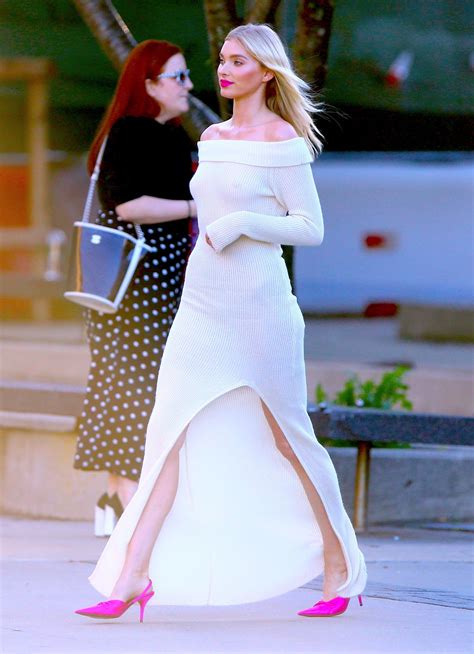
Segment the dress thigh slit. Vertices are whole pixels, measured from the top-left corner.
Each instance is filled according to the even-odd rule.
[[[225,605],[257,601],[281,594],[306,583],[321,573],[322,541],[318,526],[305,492],[293,467],[277,449],[258,392],[244,384],[225,391],[205,404],[179,430],[140,485],[130,507],[114,531],[114,571],[102,569],[100,561],[90,580],[99,591],[108,594],[122,567],[128,543],[169,452],[180,435],[186,430],[186,437],[180,452],[180,468],[177,496],[155,543],[150,564],[150,577],[158,590],[152,601],[157,604]]]

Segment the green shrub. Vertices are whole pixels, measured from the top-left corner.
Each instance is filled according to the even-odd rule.
[[[407,397],[408,385],[403,382],[403,377],[408,368],[404,366],[399,366],[393,370],[384,373],[379,383],[371,379],[362,382],[356,374],[348,379],[341,390],[335,396],[331,403],[342,406],[352,406],[368,408],[375,408],[388,410],[398,407],[408,410],[412,410],[412,404]],[[320,383],[316,388],[316,402],[320,404],[328,401],[327,395]]]
[[[408,368],[404,366],[399,366],[393,370],[384,373],[379,383],[371,379],[362,382],[356,374],[346,381],[343,387],[330,402],[334,405],[356,407],[373,408],[387,410],[398,408],[409,410],[413,408],[412,402],[407,397],[408,385],[402,380]],[[327,394],[322,385],[318,383],[315,394],[317,405],[323,405],[329,401]],[[320,439],[325,446],[354,446],[354,442],[338,440]],[[374,447],[389,447],[402,448],[409,447],[409,444],[399,443],[380,442],[374,443]]]

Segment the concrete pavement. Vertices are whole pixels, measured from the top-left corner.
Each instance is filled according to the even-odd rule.
[[[370,579],[362,609],[353,600],[346,614],[333,620],[314,620],[297,617],[296,611],[315,602],[318,597],[319,580],[277,598],[253,604],[233,607],[148,607],[143,625],[138,624],[138,609],[133,608],[120,619],[112,621],[94,621],[74,615],[73,610],[99,599],[86,580],[105,541],[92,537],[92,523],[82,522],[21,520],[5,516],[2,520],[2,651],[6,654],[81,654],[153,652],[163,654],[261,654],[335,653],[340,654],[409,654],[423,652],[434,654],[463,654],[472,651],[473,581],[472,555],[473,549],[472,532],[465,531],[389,528],[372,532],[359,538],[367,559]]]

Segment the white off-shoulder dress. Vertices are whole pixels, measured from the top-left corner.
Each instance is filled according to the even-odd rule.
[[[154,545],[149,572],[155,588],[154,604],[225,605],[252,602],[290,591],[323,572],[323,548],[319,527],[297,473],[277,448],[262,408],[262,401],[267,405],[320,495],[343,550],[349,574],[339,591],[342,597],[360,594],[366,583],[366,567],[351,523],[344,509],[335,470],[326,450],[317,442],[308,413],[303,349],[304,321],[291,287],[280,245],[318,245],[323,239],[322,213],[310,166],[311,156],[303,138],[279,142],[216,140],[199,142],[199,166],[190,186],[197,203],[200,235],[189,260],[181,302],[169,334],[158,377],[155,406],[148,425],[144,462],[138,490],[115,528],[89,580],[95,588],[108,597],[123,567],[127,546],[169,451],[186,429],[186,440],[180,452],[180,470],[177,497]],[[205,242],[206,231],[215,249]]]

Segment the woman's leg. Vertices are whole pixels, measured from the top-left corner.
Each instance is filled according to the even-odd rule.
[[[107,488],[107,492],[110,497],[114,495],[117,491],[118,490],[119,478],[120,478],[118,474],[113,473],[109,473],[108,475]]]
[[[138,522],[128,546],[124,565],[110,597],[126,601],[143,590],[146,585],[149,575],[149,563],[153,548],[162,526],[175,500],[178,485],[179,473],[179,453],[185,439],[186,432],[183,433],[169,453]]]
[[[134,494],[138,486],[138,482],[125,477],[120,476],[118,481],[117,490],[117,494],[124,508],[128,505]]]
[[[337,596],[337,588],[345,582],[347,577],[347,568],[340,543],[332,527],[321,499],[314,485],[311,481],[291,447],[276,420],[266,405],[262,401],[263,411],[273,433],[277,447],[284,457],[288,459],[293,466],[300,479],[317,520],[322,535],[324,552],[324,574],[323,599],[327,601]]]
[[[138,483],[134,480],[113,473],[108,474],[107,492],[110,498],[115,494],[117,494],[124,509],[128,504],[136,491]]]

